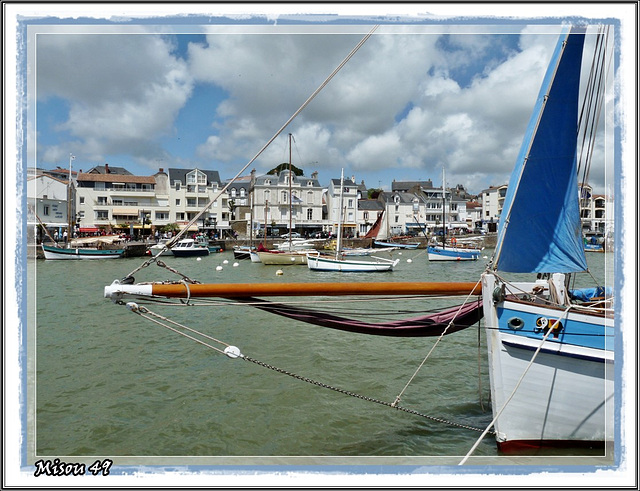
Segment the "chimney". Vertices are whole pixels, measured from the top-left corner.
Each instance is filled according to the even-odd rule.
[[[105,173],[108,174],[110,173],[109,167],[107,162],[106,164],[105,162]]]
[[[159,172],[162,173],[163,172],[163,168],[159,168]]]

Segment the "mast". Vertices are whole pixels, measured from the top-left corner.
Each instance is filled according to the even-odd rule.
[[[342,210],[343,202],[344,180],[344,170],[342,167],[341,171],[340,188],[339,213],[338,218],[338,234],[336,252],[336,259],[340,259],[339,258],[341,252],[342,244]]]
[[[250,248],[252,248],[254,243],[253,236],[253,230],[254,208],[254,195],[253,188],[250,192]]]
[[[292,249],[292,190],[292,146],[291,142],[292,138],[292,134],[290,132],[289,135],[289,194],[289,251],[293,250]]]
[[[445,248],[446,240],[446,226],[445,203],[445,198],[446,194],[445,187],[445,169],[443,165],[442,175],[443,174],[442,182],[443,200],[443,205],[442,203],[443,209],[442,214],[443,230],[442,241],[443,249]]]
[[[267,233],[267,225],[268,205],[268,200],[265,200],[264,220],[264,233],[263,235],[265,247],[266,247]]]
[[[67,239],[67,243],[71,241],[72,219],[72,203],[71,205],[72,197],[72,162],[76,157],[70,153],[69,162],[69,175],[67,189],[67,210],[68,220]]]

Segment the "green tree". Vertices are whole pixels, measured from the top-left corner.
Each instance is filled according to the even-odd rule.
[[[267,172],[267,174],[277,175],[283,170],[288,171],[289,169],[289,163],[281,163],[279,165]],[[301,169],[292,164],[291,169],[292,173],[296,176],[303,176],[305,172]]]

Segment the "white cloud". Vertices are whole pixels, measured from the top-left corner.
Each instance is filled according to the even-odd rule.
[[[140,162],[194,162],[220,170],[222,176],[230,177],[262,147],[358,42],[362,35],[330,34],[226,34],[207,34],[204,42],[190,43],[185,53],[179,53],[171,38],[154,35],[76,35],[46,36],[38,43],[38,95],[42,101],[54,96],[68,101],[69,117],[54,130],[69,133],[74,143],[95,159],[126,153]],[[301,167],[308,171],[313,163],[328,178],[341,167],[372,175],[374,183],[381,172],[389,182],[395,175],[437,177],[443,164],[452,180],[474,190],[507,181],[558,33],[547,34],[540,27],[519,29],[525,34],[512,39],[451,26],[446,34],[420,34],[403,29],[372,36],[346,66],[253,165],[260,172],[282,162],[287,132],[295,134]],[[198,120],[210,134],[199,133],[188,154],[172,155],[166,140],[174,131],[184,135],[190,128],[177,128],[179,112],[201,110],[189,100],[197,84],[217,88],[221,95],[215,107]],[[52,145],[39,155],[65,155],[71,149]]]
[[[37,55],[37,100],[46,101],[52,97],[66,100],[69,108],[67,119],[56,127],[48,130],[65,131],[76,140],[76,151],[82,153],[89,159],[100,159],[109,154],[130,154],[135,157],[146,158],[150,151],[159,155],[162,151],[156,139],[171,132],[176,116],[187,100],[192,90],[192,80],[185,63],[171,54],[173,47],[165,38],[151,35],[79,35],[58,34],[39,36]]]

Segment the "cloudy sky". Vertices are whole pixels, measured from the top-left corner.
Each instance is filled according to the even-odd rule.
[[[233,177],[247,164],[369,31],[374,22],[358,19],[293,17],[252,22],[227,18],[205,23],[202,18],[183,23],[170,18],[121,23],[99,22],[91,26],[78,20],[40,27],[31,44],[29,97],[28,160],[43,168],[68,167],[70,153],[75,154],[74,170],[86,170],[96,165],[121,166],[136,174],[151,175],[161,168],[180,167],[218,170],[223,180]],[[414,19],[390,22],[384,18],[379,28],[335,77],[248,169],[263,173],[288,159],[287,132],[294,134],[293,163],[308,175],[317,170],[322,184],[340,175],[340,168],[368,186],[389,189],[392,180],[431,180],[439,187],[444,166],[449,187],[461,183],[474,194],[490,186],[507,183],[557,36],[560,20],[547,23],[508,22],[483,19],[462,24],[451,21],[433,23]],[[590,181],[599,192],[605,192],[605,156],[602,143],[595,150]]]

